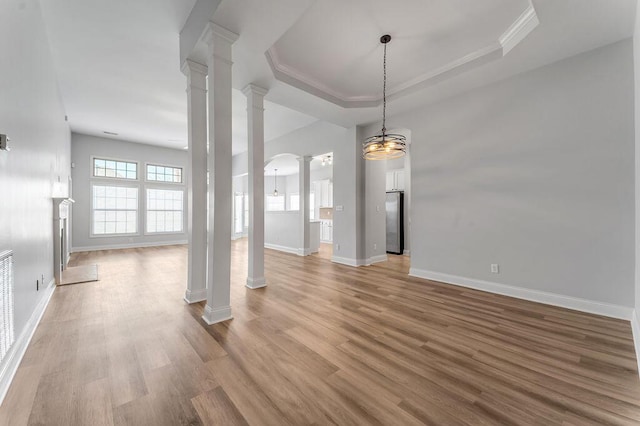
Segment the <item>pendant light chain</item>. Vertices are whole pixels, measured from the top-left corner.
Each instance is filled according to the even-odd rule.
[[[391,41],[391,37],[388,33],[380,37],[380,42],[384,45],[383,52],[383,109],[382,130],[381,134],[369,137],[363,142],[363,158],[367,160],[382,160],[399,158],[405,155],[406,151],[406,137],[401,134],[387,134],[386,123],[386,111],[387,63],[387,44]]]
[[[383,67],[383,114],[382,133],[384,138],[386,131],[386,93],[387,73],[386,69],[387,47],[387,43],[384,44]]]

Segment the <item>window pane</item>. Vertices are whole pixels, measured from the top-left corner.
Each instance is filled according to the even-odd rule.
[[[122,179],[135,180],[137,179],[137,163],[133,162],[119,161],[95,158],[93,166],[94,172],[93,171],[95,177],[105,177]]]
[[[93,185],[93,201],[92,205],[93,213],[93,235],[118,234],[127,234],[137,232],[137,203],[138,189],[135,188],[100,185]]]
[[[184,194],[182,190],[147,189],[146,194],[147,196],[146,233],[171,232],[183,232],[183,198]]]
[[[149,164],[147,167],[147,180],[152,181],[165,182],[178,183],[182,183],[182,168],[173,167],[167,166],[153,165]]]

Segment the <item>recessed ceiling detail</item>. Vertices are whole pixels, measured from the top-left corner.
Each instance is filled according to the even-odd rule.
[[[539,25],[539,19],[530,0],[488,0],[480,2],[461,0],[406,0],[390,2],[381,0],[326,0],[315,3],[266,53],[266,58],[276,79],[345,108],[375,107],[381,104],[379,51],[381,34],[388,33],[393,37],[389,60],[393,67],[389,67],[388,100],[392,100],[486,63],[503,57],[523,40]]]

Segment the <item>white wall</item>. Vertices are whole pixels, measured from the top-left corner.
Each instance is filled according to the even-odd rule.
[[[15,296],[15,330],[17,342],[28,340],[27,322],[33,315],[37,316],[36,307],[51,293],[44,290],[53,279],[53,212],[52,195],[68,196],[70,136],[53,69],[52,59],[39,4],[36,0],[26,0],[18,2],[0,2],[0,133],[9,135],[11,152],[0,151],[0,193],[3,197],[0,213],[0,250],[14,250]],[[40,284],[40,291],[36,291],[36,280],[40,280],[43,274],[45,285]]]
[[[72,245],[74,251],[78,251],[112,247],[142,246],[173,243],[186,243],[188,237],[187,233],[186,218],[188,213],[186,199],[186,183],[187,151],[171,149],[148,145],[73,133],[72,138],[72,161],[75,166],[72,170],[73,180],[73,197],[76,202],[73,207],[73,222]],[[139,188],[138,235],[134,236],[96,237],[90,237],[91,184],[92,180],[91,156],[130,161],[137,161],[139,169],[139,180],[132,182],[116,182],[134,185]],[[146,183],[144,179],[145,175],[145,163],[182,167],[185,183],[181,185],[166,185],[162,187],[173,187],[185,190],[185,221],[184,232],[169,234],[145,235],[144,230],[144,215],[145,193],[143,189],[148,186],[159,187],[156,183]]]
[[[296,253],[300,245],[300,228],[298,225],[300,221],[299,211],[280,211],[278,212],[265,212],[265,247],[277,248],[294,253]]]
[[[412,268],[562,295],[630,308],[634,300],[634,139],[632,42],[626,40],[576,56],[392,119],[392,125],[412,130]],[[500,274],[490,274],[491,263],[500,264]]]
[[[640,314],[640,7],[637,7],[633,42],[634,74],[634,89],[635,109],[634,113],[635,133],[635,297],[634,302],[635,314],[632,323],[634,334],[634,338],[636,345],[636,351],[639,373],[640,371],[640,322],[639,318]]]
[[[364,245],[364,213],[362,206],[364,195],[364,175],[361,157],[361,143],[363,135],[360,128],[347,129],[325,122],[320,121],[265,143],[265,160],[279,154],[289,153],[298,156],[315,156],[333,151],[334,206],[342,206],[342,211],[336,211],[334,215],[334,242],[333,254],[335,260],[352,264],[365,262]],[[233,175],[239,175],[247,172],[247,152],[233,157]]]

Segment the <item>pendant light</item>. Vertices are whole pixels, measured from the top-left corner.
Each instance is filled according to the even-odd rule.
[[[277,168],[275,168],[274,171],[274,187],[273,196],[277,197],[278,196],[277,183]]]
[[[403,135],[397,134],[386,134],[386,82],[387,78],[386,71],[386,55],[387,45],[391,39],[391,35],[384,35],[380,38],[380,42],[384,45],[383,74],[383,111],[382,130],[381,134],[370,137],[365,140],[363,144],[363,158],[367,160],[382,160],[399,158],[405,155],[406,149],[406,139]]]

